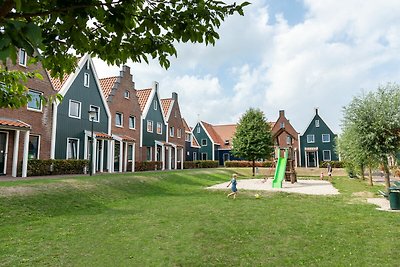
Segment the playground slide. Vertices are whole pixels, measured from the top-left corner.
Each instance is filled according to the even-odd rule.
[[[285,157],[283,158],[279,158],[277,164],[275,172],[274,179],[272,183],[272,187],[275,188],[282,188],[282,182],[285,176],[287,160],[287,153],[285,153]]]

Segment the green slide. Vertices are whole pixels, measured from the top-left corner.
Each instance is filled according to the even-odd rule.
[[[285,176],[287,160],[288,158],[288,150],[286,150],[284,156],[284,158],[279,157],[278,160],[275,172],[274,179],[272,183],[272,188],[282,188],[282,182]]]

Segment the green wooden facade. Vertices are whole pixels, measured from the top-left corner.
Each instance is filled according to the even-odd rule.
[[[155,145],[155,141],[161,141],[166,142],[167,127],[163,116],[161,103],[157,92],[153,93],[153,97],[148,99],[151,104],[146,114],[144,114],[142,121],[142,133],[143,131],[142,140],[142,146],[152,147]],[[147,122],[152,120],[153,124],[153,131],[149,132],[147,129]],[[157,133],[157,123],[160,123],[162,128],[162,134]],[[155,103],[157,103],[155,108]]]
[[[215,154],[216,153],[217,153],[218,146],[213,143],[213,139],[212,141],[201,122],[198,122],[194,128],[193,127],[192,134],[194,135],[198,142],[200,146],[198,153],[198,160],[212,160],[217,158]],[[213,151],[214,153],[214,158],[213,155]],[[214,150],[213,148],[214,145]]]
[[[107,114],[104,98],[102,98],[101,91],[93,66],[91,59],[87,57],[87,61],[81,62],[77,69],[79,72],[70,84],[62,88],[60,93],[64,96],[62,101],[57,108],[57,120],[56,125],[55,158],[60,159],[67,159],[67,153],[68,139],[74,139],[79,140],[78,149],[78,158],[81,159],[85,158],[85,132],[91,132],[91,122],[89,119],[89,111],[91,106],[99,109],[99,118],[98,122],[93,122],[93,128],[95,132],[109,133],[109,114]],[[77,101],[73,103],[80,103],[80,115],[78,118],[71,116],[70,107],[72,101]],[[88,82],[87,86],[84,85],[85,75]],[[106,153],[107,149],[103,149],[103,153]]]
[[[319,115],[317,109],[314,117],[303,134],[300,137],[300,167],[319,167],[320,162],[325,161],[335,161],[339,160],[338,156],[335,150],[335,140],[336,136],[328,126]]]

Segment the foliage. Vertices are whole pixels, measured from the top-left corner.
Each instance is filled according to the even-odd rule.
[[[73,174],[83,174],[88,167],[88,160],[66,160],[54,159],[56,160],[51,159],[45,160],[36,159],[28,160],[27,173],[28,176],[41,176],[50,175]]]
[[[242,190],[235,201],[227,199],[221,191],[205,190],[208,186],[228,181],[233,171],[224,169],[119,174],[106,174],[93,177],[88,176],[30,181],[0,182],[0,237],[1,265],[12,266],[206,266],[398,266],[398,250],[396,246],[400,232],[398,225],[399,214],[379,211],[357,193],[373,194],[375,190],[360,181],[336,177],[333,181],[342,194],[331,197],[281,193],[247,192]],[[255,200],[254,193],[260,194],[262,198]],[[386,230],[381,230],[384,225],[391,226]]]
[[[236,157],[245,159],[254,162],[257,160],[268,158],[273,151],[273,144],[271,130],[270,126],[262,111],[258,109],[250,108],[245,113],[240,119],[236,129],[236,131],[232,141],[232,154]],[[255,167],[253,163],[253,176]]]
[[[249,161],[225,161],[224,166],[229,168],[234,167],[251,167],[253,166],[253,162]],[[271,167],[273,164],[273,162],[269,161],[258,161],[256,162],[255,163],[255,167]]]
[[[150,0],[92,0],[88,1],[78,0],[2,0],[0,4],[0,59],[5,67],[8,59],[16,63],[18,48],[24,49],[33,62],[41,61],[45,69],[51,70],[51,75],[61,78],[64,73],[70,73],[75,69],[77,56],[89,53],[100,58],[109,64],[121,65],[129,60],[136,62],[148,62],[148,58],[157,58],[162,67],[170,67],[169,57],[178,55],[175,46],[177,42],[189,42],[210,44],[214,45],[219,36],[217,30],[225,18],[236,13],[243,15],[243,8],[250,3],[246,2],[239,4],[226,4],[220,1],[188,0],[168,0],[164,1]]]
[[[184,169],[193,169],[198,168],[197,163],[193,161],[184,161]]]
[[[219,163],[217,162],[219,161],[205,160],[199,160],[194,162],[197,164],[198,168],[217,168]]]
[[[343,168],[344,164],[342,161],[322,161],[320,164],[320,168],[327,168],[327,165],[330,164],[332,168]]]
[[[148,171],[161,170],[162,168],[162,162],[160,161],[145,161],[141,162],[135,162],[135,171]]]
[[[395,155],[399,151],[400,145],[400,115],[399,111],[400,103],[400,89],[398,85],[390,83],[384,86],[380,86],[376,92],[370,92],[354,98],[350,104],[344,108],[343,130],[343,134],[338,143],[339,149],[346,161],[356,166],[365,165],[380,164],[384,167],[385,173],[385,182],[387,189],[390,185],[388,162],[388,156]]]

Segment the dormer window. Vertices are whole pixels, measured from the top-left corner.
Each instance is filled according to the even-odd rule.
[[[84,73],[84,85],[85,87],[89,87],[90,78],[90,74],[88,73]]]
[[[124,94],[124,98],[127,99],[131,98],[130,97],[130,93],[127,89]]]
[[[26,67],[27,63],[27,54],[25,50],[21,48],[20,50],[19,48],[19,59],[18,61],[19,65]]]
[[[320,121],[319,120],[315,120],[315,127],[318,127],[316,128],[320,127]]]
[[[154,110],[157,110],[157,100],[153,100],[153,106]]]
[[[227,145],[231,144],[230,143],[230,141],[229,140],[225,140],[224,144]]]

